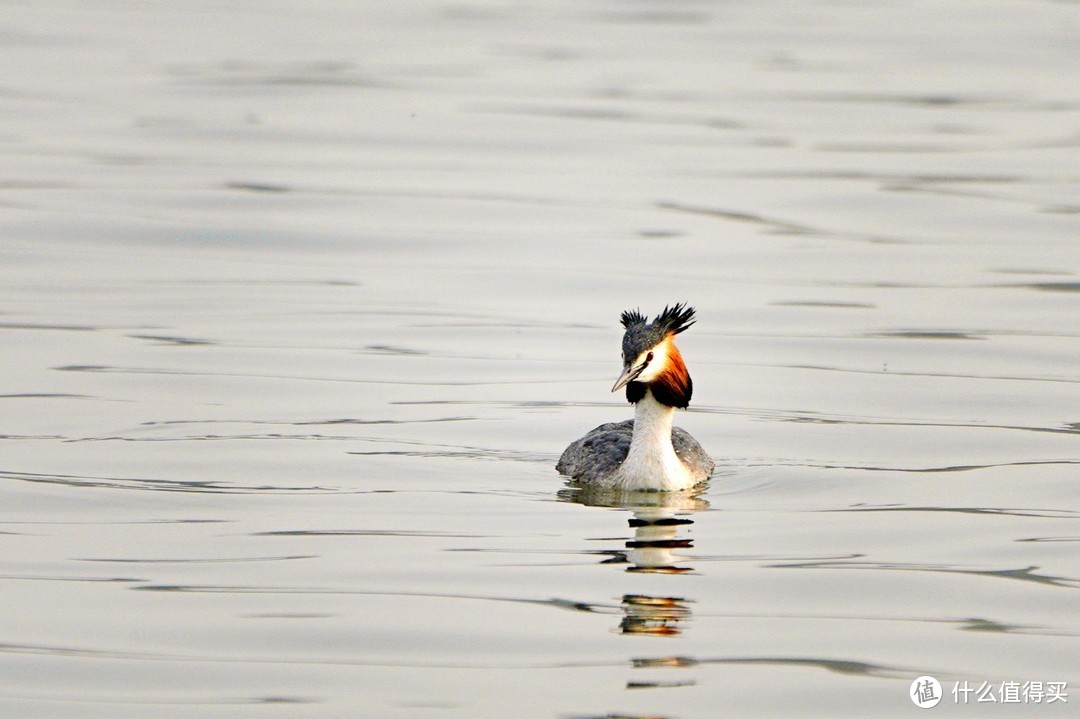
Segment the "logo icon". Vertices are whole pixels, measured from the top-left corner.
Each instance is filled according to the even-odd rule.
[[[936,706],[940,701],[942,697],[942,691],[940,683],[934,678],[930,676],[920,676],[911,683],[909,695],[915,705],[921,708],[930,708]]]

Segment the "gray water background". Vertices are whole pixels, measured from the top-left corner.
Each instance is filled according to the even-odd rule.
[[[7,717],[531,717],[900,716],[915,711],[908,685],[924,673],[943,683],[1070,681],[1070,704],[957,706],[949,694],[933,712],[984,716],[1068,716],[1080,700],[1080,191],[1080,16],[1076,2],[674,2],[184,2],[4,3],[0,27],[0,715]],[[619,370],[619,312],[679,301],[696,305],[700,321],[679,340],[696,385],[692,409],[677,418],[718,459],[718,474],[699,496],[597,497],[568,488],[552,467],[563,446],[597,424],[631,416],[610,385]],[[658,516],[682,522],[658,528],[633,526]]]

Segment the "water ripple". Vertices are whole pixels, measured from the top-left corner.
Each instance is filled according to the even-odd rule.
[[[984,569],[968,568],[951,565],[944,565],[892,562],[850,561],[824,561],[826,562],[786,563],[769,565],[773,568],[794,569],[849,569],[938,573],[1008,579],[1061,588],[1080,589],[1080,578],[1066,577],[1038,573],[1039,566],[1004,569]]]
[[[242,486],[220,481],[202,480],[176,480],[152,478],[130,478],[21,472],[0,470],[0,479],[5,479],[36,483],[82,487],[173,492],[192,492],[234,494],[269,493],[322,494],[353,493],[353,491],[316,486],[294,486],[272,485]]]

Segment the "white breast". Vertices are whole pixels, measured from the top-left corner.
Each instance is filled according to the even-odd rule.
[[[649,391],[636,405],[633,436],[627,457],[611,477],[612,486],[626,491],[645,490],[677,491],[689,488],[697,484],[689,470],[676,454],[671,439],[674,409],[657,402]]]

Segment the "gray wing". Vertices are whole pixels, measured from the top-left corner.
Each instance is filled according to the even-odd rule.
[[[567,447],[556,466],[559,472],[576,480],[591,482],[611,473],[621,464],[628,454],[633,430],[633,419],[617,423],[607,423],[597,427]]]
[[[672,442],[676,453],[682,462],[686,464],[696,476],[707,477],[711,475],[715,467],[714,461],[694,438],[686,431],[679,427],[674,427],[672,433]]]

